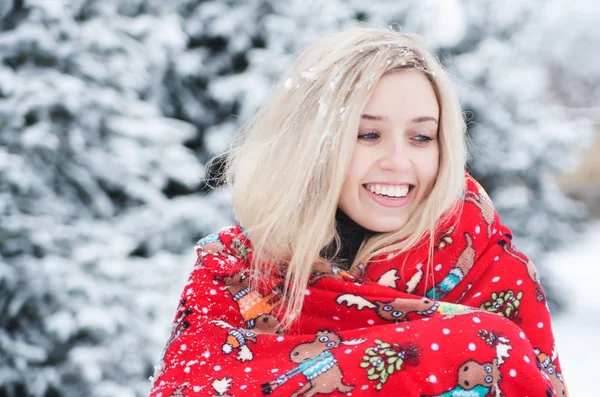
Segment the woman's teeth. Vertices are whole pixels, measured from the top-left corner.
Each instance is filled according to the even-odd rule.
[[[370,185],[367,184],[366,186],[371,192],[381,196],[392,197],[403,197],[407,195],[409,190],[409,185],[387,185],[383,186],[378,184]]]

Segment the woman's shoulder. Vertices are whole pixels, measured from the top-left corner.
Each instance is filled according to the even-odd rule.
[[[220,273],[232,273],[248,267],[251,261],[250,255],[251,251],[250,243],[242,227],[238,224],[227,227],[217,232],[204,237],[197,241],[195,248],[197,255],[197,261],[196,265],[211,269]]]

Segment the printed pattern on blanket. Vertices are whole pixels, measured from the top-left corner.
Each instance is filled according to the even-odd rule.
[[[535,397],[568,396],[553,339],[548,309],[535,267],[530,260],[512,245],[511,231],[500,223],[489,198],[473,178],[467,177],[463,211],[454,227],[450,222],[440,230],[433,258],[433,279],[426,278],[427,247],[423,246],[402,255],[376,258],[353,274],[334,267],[328,272],[314,273],[305,292],[305,306],[294,327],[283,334],[277,314],[283,283],[279,273],[262,274],[257,289],[251,288],[249,266],[253,250],[239,225],[198,241],[198,259],[183,292],[171,333],[154,376],[151,397],[234,396],[374,396],[383,393],[420,397],[478,396]]]

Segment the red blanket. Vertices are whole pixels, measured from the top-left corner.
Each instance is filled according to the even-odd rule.
[[[567,395],[554,343],[549,313],[534,265],[511,244],[511,231],[501,223],[487,195],[475,180],[468,176],[463,208],[457,226],[440,228],[433,259],[433,283],[423,275],[427,261],[427,245],[395,257],[379,258],[360,268],[360,274],[350,274],[333,266],[330,272],[313,274],[306,289],[305,305],[295,327],[284,334],[277,333],[279,320],[276,316],[282,281],[279,274],[264,275],[259,289],[249,288],[249,262],[253,250],[239,225],[199,241],[197,246],[198,260],[183,292],[171,333],[155,375],[151,397],[187,396],[277,396],[349,395],[368,396],[386,393],[402,396],[474,396],[539,397]]]

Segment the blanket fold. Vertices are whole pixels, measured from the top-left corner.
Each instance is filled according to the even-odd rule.
[[[552,332],[549,312],[535,267],[531,261],[513,246],[511,230],[501,224],[488,196],[474,179],[468,175],[461,213],[440,228],[433,256],[431,277],[427,277],[428,247],[423,245],[401,255],[386,255],[375,259],[351,273],[333,266],[329,272],[313,273],[306,289],[304,307],[293,328],[284,333],[280,332],[277,308],[280,302],[282,279],[277,273],[262,276],[259,288],[251,288],[249,265],[253,249],[239,224],[201,240],[197,244],[197,261],[183,292],[170,335],[153,379],[150,397],[193,396],[250,396],[379,395],[386,392],[404,396],[507,396],[567,396]]]

